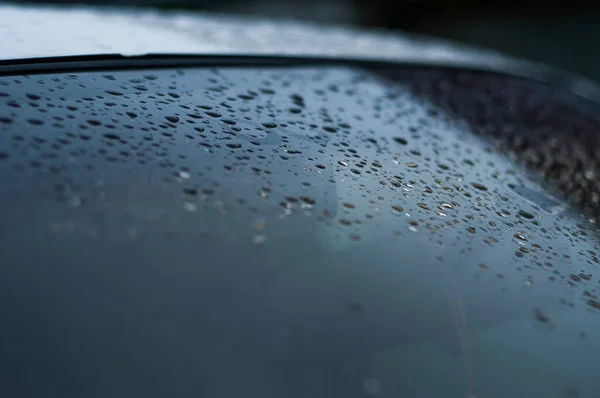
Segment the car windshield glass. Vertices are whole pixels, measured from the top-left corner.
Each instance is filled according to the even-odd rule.
[[[600,326],[597,265],[598,167],[598,106],[543,84],[494,74],[435,68],[403,67],[372,68],[340,65],[320,66],[192,68],[44,74],[0,77],[0,223],[2,227],[0,285],[2,396],[116,397],[120,396],[289,397],[544,397],[597,397],[600,342],[594,335]]]

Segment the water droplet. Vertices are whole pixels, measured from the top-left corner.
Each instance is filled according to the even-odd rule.
[[[393,205],[391,206],[392,210],[392,214],[398,215],[402,214],[403,210],[404,210],[403,207],[402,207],[398,205]]]
[[[257,245],[265,243],[267,240],[267,236],[264,234],[254,234],[256,235],[252,235],[251,240],[252,243]]]
[[[191,196],[197,196],[199,193],[198,189],[192,188],[183,188],[182,191],[185,194]]]
[[[121,139],[120,138],[120,136],[118,134],[112,133],[105,133],[103,136],[108,139],[115,140]]]
[[[185,210],[189,212],[194,212],[197,210],[198,206],[196,204],[189,202],[187,202],[183,204],[184,211]]]
[[[600,310],[600,302],[593,299],[591,299],[587,301],[587,304],[592,308],[598,310]]]
[[[305,203],[312,206],[313,205],[316,203],[316,200],[310,197],[306,196],[301,196],[300,199]]]
[[[542,323],[549,323],[550,321],[551,320],[538,309],[534,309],[534,319],[539,322]]]
[[[482,191],[486,191],[489,189],[486,186],[480,183],[475,182],[470,184],[477,189]]]
[[[44,122],[42,120],[38,119],[28,119],[27,122],[32,125],[39,126],[44,124]]]
[[[520,233],[516,233],[512,236],[517,239],[521,241],[527,241],[527,239]]]
[[[177,177],[182,180],[186,180],[190,178],[191,176],[191,174],[189,172],[185,171],[180,171],[177,173]]]
[[[69,204],[75,207],[77,207],[81,205],[82,203],[82,201],[80,197],[75,195],[76,196],[72,196],[69,200]]]
[[[527,219],[534,219],[535,217],[535,215],[526,211],[522,210],[519,210],[517,214],[522,217],[526,218]]]

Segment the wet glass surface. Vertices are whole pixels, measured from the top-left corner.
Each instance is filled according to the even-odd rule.
[[[5,396],[117,396],[410,397],[597,397],[600,393],[597,379],[600,315],[596,220],[598,213],[597,106],[540,84],[491,74],[432,69],[371,70],[340,66],[123,71],[0,77],[0,232],[0,310],[4,319],[0,334],[0,389]]]

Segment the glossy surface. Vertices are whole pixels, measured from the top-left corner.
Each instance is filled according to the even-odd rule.
[[[70,7],[51,7],[0,5],[0,62],[48,57],[118,54],[133,56],[154,54],[282,56],[301,56],[393,61],[402,63],[465,67],[504,73],[532,78],[600,102],[600,89],[597,84],[580,76],[569,74],[551,67],[512,57],[488,49],[476,48],[436,38],[382,30],[366,30],[345,26],[306,23],[297,21],[255,18],[203,13],[181,12],[159,12],[150,8]]]
[[[343,26],[332,26],[281,20],[273,20],[204,13],[184,12],[161,12],[148,8],[134,9],[102,7],[24,7],[9,5],[0,5],[0,38],[0,59],[4,59],[99,54],[121,54],[134,55],[150,53],[189,54],[233,54],[280,55],[284,54],[408,60],[412,58],[421,60],[460,61],[500,63],[507,64],[511,62],[508,58],[494,52],[474,49],[440,40],[390,32],[361,30]]]
[[[0,272],[2,396],[113,397],[117,396],[410,397],[464,397],[469,391],[480,397],[597,397],[600,393],[597,380],[600,316],[597,246],[597,105],[537,83],[489,74],[431,69],[368,70],[346,67],[293,67],[160,70],[1,77],[0,82],[0,213],[2,266]]]

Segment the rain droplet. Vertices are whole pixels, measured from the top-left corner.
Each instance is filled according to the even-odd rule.
[[[189,212],[194,212],[197,210],[198,206],[196,204],[189,202],[185,202],[183,206],[184,210],[188,211]]]
[[[403,207],[402,207],[398,205],[393,205],[391,206],[392,210],[392,214],[398,215],[402,214],[403,210],[404,210]]]
[[[252,243],[257,245],[262,244],[266,242],[267,238],[265,234],[255,234],[257,235],[252,235],[251,240]]]
[[[536,217],[533,214],[523,210],[519,210],[517,214],[527,219],[533,219]]]
[[[479,183],[473,182],[475,183],[471,183],[472,186],[477,189],[482,191],[486,191],[489,189],[486,186],[480,183]]]
[[[512,236],[517,239],[521,241],[527,241],[527,239],[520,233],[516,233]]]

